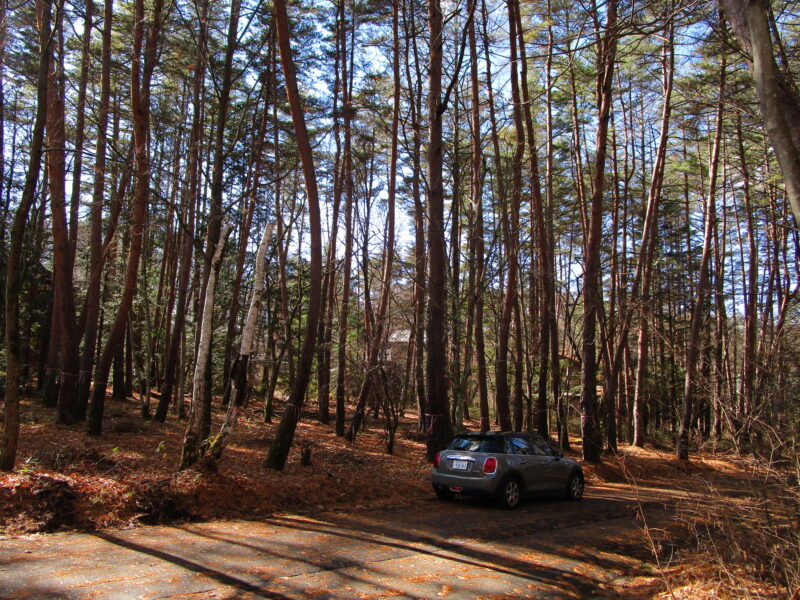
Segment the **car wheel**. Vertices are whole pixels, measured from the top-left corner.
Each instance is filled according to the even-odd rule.
[[[455,493],[446,487],[440,486],[435,486],[434,489],[436,495],[439,500],[449,501],[454,499]]]
[[[566,488],[566,496],[569,501],[577,501],[582,498],[585,486],[583,476],[578,472],[573,472],[569,477]]]
[[[522,496],[522,490],[519,480],[514,477],[510,477],[502,483],[498,489],[498,498],[502,506],[507,509],[514,509],[519,503]]]

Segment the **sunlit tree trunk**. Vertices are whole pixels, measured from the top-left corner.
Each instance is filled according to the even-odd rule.
[[[717,175],[722,137],[724,110],[724,97],[726,81],[726,65],[724,59],[720,67],[715,136],[710,163],[709,181],[704,210],[704,233],[702,254],[692,310],[689,336],[686,349],[684,391],[676,453],[677,457],[684,460],[689,458],[689,437],[695,409],[697,391],[700,356],[700,342],[701,330],[706,307],[706,298],[709,291],[709,265],[712,240],[716,216],[716,194]]]
[[[512,186],[510,204],[502,195],[502,221],[507,263],[505,281],[505,293],[498,331],[498,337],[496,367],[496,397],[499,425],[501,430],[508,431],[512,429],[510,410],[510,396],[508,380],[508,362],[511,325],[517,301],[518,258],[519,246],[519,217],[522,188],[522,164],[524,152],[525,135],[521,104],[522,104],[518,71],[519,67],[517,43],[517,26],[515,0],[507,0],[509,26],[511,86],[512,91],[515,144],[512,162]],[[515,406],[513,427],[517,430],[521,428],[521,406]]]
[[[344,139],[343,156],[343,184],[345,196],[345,246],[342,281],[343,285],[339,316],[336,394],[336,433],[340,436],[345,436],[345,411],[346,389],[345,385],[347,366],[347,338],[351,280],[351,265],[353,250],[353,212],[354,196],[352,136],[352,125],[353,107],[350,93],[352,72],[348,71],[348,63],[347,34],[348,30],[344,0],[340,0],[340,15],[341,23],[339,40],[342,72],[343,130]]]
[[[399,0],[393,0],[392,6],[393,82],[391,136],[391,144],[387,198],[387,239],[385,244],[381,294],[377,314],[375,331],[370,342],[367,368],[361,388],[354,416],[346,438],[352,441],[359,430],[371,389],[378,391],[378,375],[379,357],[385,331],[390,297],[395,245],[395,216],[396,176],[398,160],[398,137],[400,113],[400,59],[399,36]]]
[[[285,0],[275,0],[274,5],[276,30],[286,85],[286,90],[303,170],[308,206],[310,233],[310,274],[308,315],[297,375],[272,447],[264,465],[269,468],[282,470],[286,461],[303,404],[310,377],[321,305],[322,253],[321,244],[321,227],[319,198],[312,150],[300,97],[290,45],[290,34]]]
[[[584,302],[584,320],[582,336],[582,361],[581,394],[583,453],[584,460],[591,462],[601,462],[601,437],[597,399],[597,322],[601,311],[602,295],[600,271],[600,252],[602,229],[605,170],[609,122],[611,113],[613,73],[616,59],[617,31],[617,0],[609,0],[606,6],[606,22],[603,35],[599,40],[598,55],[597,95],[598,115],[595,148],[596,153],[593,177],[593,185],[589,216],[588,239],[585,246],[583,298]]]
[[[274,223],[270,222],[265,228],[257,253],[256,258],[253,288],[249,307],[242,333],[242,339],[239,354],[232,367],[230,383],[230,397],[225,419],[219,432],[211,441],[209,447],[209,454],[215,460],[219,460],[230,437],[234,430],[240,413],[247,400],[248,388],[248,370],[250,358],[254,349],[254,342],[257,322],[261,311],[263,297],[265,290],[266,252],[272,233]]]
[[[65,92],[62,87],[64,62],[63,50],[63,2],[56,7],[55,30],[60,41],[57,55],[52,44],[48,82],[46,137],[47,150],[46,161],[50,192],[51,220],[53,240],[53,268],[54,280],[59,295],[54,305],[54,313],[57,318],[57,326],[61,328],[61,345],[62,363],[58,399],[57,423],[68,424],[75,420],[79,359],[73,281],[72,254],[69,237],[69,228],[67,220],[65,130]]]
[[[29,162],[21,198],[14,215],[6,266],[5,295],[5,332],[6,370],[3,432],[0,447],[0,471],[13,471],[16,458],[19,436],[19,387],[23,348],[21,339],[19,314],[22,273],[23,240],[29,212],[34,203],[36,187],[39,177],[43,152],[47,102],[47,79],[51,39],[51,3],[47,0],[37,0],[36,5],[39,51],[39,65],[37,81],[36,114],[31,137]]]
[[[664,48],[663,77],[663,88],[664,94],[660,137],[649,190],[644,229],[639,258],[641,264],[637,269],[637,276],[641,272],[641,297],[643,301],[640,310],[639,333],[637,345],[638,351],[637,371],[633,407],[634,436],[633,444],[641,447],[644,443],[644,421],[643,417],[645,388],[647,374],[649,343],[649,322],[652,317],[645,308],[650,305],[650,293],[652,278],[652,270],[657,237],[658,206],[661,194],[669,135],[669,128],[672,108],[671,99],[673,84],[674,60],[674,39],[672,26]],[[627,338],[627,321],[620,335]]]
[[[116,352],[124,342],[128,319],[135,292],[143,244],[144,226],[150,192],[150,159],[148,146],[150,126],[150,86],[153,72],[155,68],[160,37],[163,0],[155,0],[146,43],[144,34],[145,24],[144,0],[136,0],[134,7],[133,36],[133,56],[131,68],[131,107],[132,111],[134,156],[136,164],[130,225],[130,243],[125,274],[125,284],[113,324],[96,369],[95,381],[90,400],[87,433],[93,437],[101,434],[105,395],[109,372]],[[144,45],[144,65],[142,68],[142,49]]]
[[[549,434],[547,396],[547,381],[550,374],[549,362],[552,358],[550,347],[552,341],[555,302],[554,281],[551,266],[551,256],[542,195],[531,97],[529,93],[527,59],[519,2],[514,4],[519,47],[522,100],[530,167],[530,183],[533,219],[533,227],[538,255],[536,265],[538,276],[536,280],[540,291],[539,306],[531,306],[531,312],[537,311],[539,330],[538,356],[539,364],[537,395],[533,419],[538,433],[546,438]],[[551,91],[549,85],[546,91],[548,98]],[[552,41],[549,45],[549,52],[552,53]],[[548,102],[548,129],[549,125],[549,100]],[[558,383],[554,382],[555,389],[558,389]],[[552,140],[548,140],[548,144],[552,144]]]
[[[786,192],[796,223],[800,227],[800,95],[792,74],[778,69],[775,58],[769,24],[767,0],[723,0],[726,14],[741,46],[750,57],[751,70],[755,81],[765,128],[783,176]]]
[[[338,236],[342,190],[341,181],[341,138],[340,99],[341,91],[340,44],[337,43],[334,55],[334,77],[332,107],[333,131],[335,150],[333,165],[333,180],[332,185],[333,205],[326,260],[326,269],[322,290],[324,306],[318,334],[320,341],[317,354],[318,403],[320,422],[327,425],[330,421],[330,394],[333,320],[336,289],[337,240]],[[336,18],[336,39],[339,39],[338,27],[343,27],[342,19]],[[337,16],[342,7],[337,4]]]
[[[205,433],[204,414],[210,411],[210,407],[204,407],[208,397],[205,392],[206,381],[205,372],[206,366],[211,350],[213,310],[217,286],[217,279],[221,264],[224,247],[230,227],[227,223],[221,228],[220,237],[214,252],[204,294],[204,303],[203,318],[199,330],[199,338],[194,373],[192,381],[192,401],[188,424],[184,436],[179,469],[183,470],[195,463],[207,452],[209,441]]]
[[[111,57],[111,36],[113,17],[113,0],[106,0],[104,4],[104,20],[102,38],[101,85],[98,115],[93,188],[91,209],[90,250],[90,279],[85,301],[83,324],[83,344],[79,376],[78,405],[81,417],[85,418],[90,390],[97,343],[102,278],[101,274],[104,255],[102,246],[103,202],[105,191],[108,118],[111,87],[110,79]]]
[[[546,272],[542,275],[549,286],[544,290],[547,312],[547,319],[549,326],[550,375],[553,400],[556,404],[557,436],[559,445],[564,451],[570,447],[567,423],[567,408],[565,400],[561,395],[561,365],[555,285],[555,245],[554,222],[555,205],[554,182],[554,137],[552,109],[552,71],[554,52],[554,40],[551,13],[551,1],[547,1],[548,18],[548,40],[546,66],[546,170],[546,186],[547,204],[545,218],[547,261],[544,266]]]
[[[433,460],[434,455],[448,444],[453,433],[449,414],[449,387],[447,378],[446,303],[446,277],[447,261],[444,234],[444,192],[442,176],[442,119],[447,103],[442,97],[442,61],[443,57],[442,14],[439,0],[428,0],[428,22],[430,39],[428,104],[429,134],[427,153],[427,206],[428,228],[427,242],[428,260],[426,346],[426,409],[428,413],[428,426],[426,434],[427,459]]]

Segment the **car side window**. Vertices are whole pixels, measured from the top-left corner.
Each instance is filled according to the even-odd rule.
[[[529,443],[524,437],[510,437],[508,440],[508,446],[509,454],[524,455],[532,455],[534,452]]]
[[[545,441],[541,440],[533,440],[532,444],[534,451],[536,455],[545,456],[552,456],[555,454],[550,447]]]

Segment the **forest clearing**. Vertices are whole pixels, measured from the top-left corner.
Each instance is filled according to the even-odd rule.
[[[402,544],[431,543],[434,552],[459,552],[459,539],[514,542],[509,555],[480,554],[485,576],[519,585],[518,577],[548,568],[548,554],[561,555],[575,571],[575,581],[547,577],[517,596],[458,592],[458,580],[422,562],[423,581],[461,597],[558,598],[594,597],[643,599],[690,598],[790,598],[798,580],[800,490],[796,473],[786,468],[770,469],[768,460],[740,457],[708,447],[688,462],[672,458],[669,449],[627,447],[598,466],[584,463],[588,496],[576,504],[548,498],[529,500],[516,511],[505,511],[485,501],[440,502],[435,498],[414,413],[403,418],[394,455],[386,454],[386,435],[378,420],[352,446],[312,419],[298,424],[299,446],[281,473],[261,466],[276,426],[264,423],[259,409],[249,409],[225,456],[213,470],[199,467],[176,473],[175,450],[181,444],[183,422],[170,420],[164,424],[140,419],[136,402],[112,402],[108,433],[100,440],[86,436],[79,429],[55,425],[50,416],[33,402],[26,403],[21,467],[16,473],[0,475],[0,588],[13,597],[50,597],[61,590],[58,577],[37,576],[36,586],[26,575],[25,561],[42,560],[45,569],[49,532],[97,532],[100,538],[126,535],[121,530],[157,524],[175,525],[177,530],[157,530],[146,536],[152,555],[180,553],[182,530],[203,522],[228,540],[239,529],[280,557],[288,551],[285,540],[272,546],[258,523],[277,524],[284,518],[312,522],[323,531],[340,524],[347,530],[366,529],[356,537],[387,536]],[[309,574],[288,597],[360,598],[368,596],[327,588]],[[116,597],[104,586],[114,569],[98,557],[96,570],[71,592]],[[259,599],[282,575],[262,556],[262,568],[275,578],[241,590]],[[318,540],[306,551],[323,556],[335,551],[339,541]],[[236,561],[258,561],[235,552],[224,557],[227,576],[237,575]],[[299,447],[311,448],[310,464],[302,467]],[[377,548],[349,550],[374,561]],[[55,537],[52,543],[70,554],[65,538]],[[395,589],[368,597],[403,596]],[[76,541],[75,551],[98,542]],[[422,597],[433,588],[414,588]],[[382,538],[375,542],[381,549],[388,542]],[[202,585],[191,579],[185,585]]]

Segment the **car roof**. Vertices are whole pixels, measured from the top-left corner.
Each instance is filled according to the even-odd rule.
[[[537,433],[529,432],[489,432],[464,432],[456,435],[456,437],[490,438],[516,436],[527,436],[540,439],[545,439]]]

